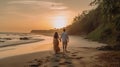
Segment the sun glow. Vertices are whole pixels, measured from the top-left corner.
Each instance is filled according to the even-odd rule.
[[[54,27],[55,28],[62,28],[66,26],[67,24],[67,18],[64,16],[56,16],[54,19],[54,25],[53,23]]]

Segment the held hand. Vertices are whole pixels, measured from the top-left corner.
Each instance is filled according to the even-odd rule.
[[[69,42],[69,40],[66,41]]]
[[[59,39],[60,41],[61,43],[61,39]]]

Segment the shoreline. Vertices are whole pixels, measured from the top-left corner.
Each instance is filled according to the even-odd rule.
[[[1,46],[0,47],[1,48],[12,46],[23,45],[31,43],[40,42],[38,41],[43,41],[45,39],[39,39],[35,40],[27,42],[22,42],[14,44],[5,45]]]
[[[32,42],[23,44],[11,46],[2,48],[0,48],[0,59],[2,59],[8,57],[16,56],[17,54],[17,56],[20,55],[31,53],[42,51],[46,50],[51,48],[47,48],[49,47],[44,45],[48,44],[53,42],[51,42],[51,37],[45,36],[43,36],[40,38],[45,40],[39,41],[35,42],[37,41],[30,43]],[[42,47],[44,48],[41,48]],[[45,48],[46,46],[46,49]]]
[[[25,48],[25,46],[27,46],[27,45],[23,45],[22,48],[20,47],[20,48],[16,48],[16,50],[15,50],[14,49],[12,50],[12,47],[10,47],[10,51],[8,47],[8,51],[6,50],[6,48],[5,49],[6,50],[5,52],[7,51],[7,52],[10,52],[11,55],[7,54],[7,55],[9,55],[9,56],[1,56],[1,54],[0,55],[1,57],[0,57],[0,62],[3,60],[4,61],[5,59],[11,59],[12,60],[11,58],[17,57],[18,58],[22,56],[26,56],[26,55],[29,56],[31,54],[32,56],[34,53],[40,53],[41,54],[41,52],[46,52],[47,51],[49,52],[49,51],[54,51],[51,49],[51,44],[49,43],[49,44],[40,44],[40,45],[34,45],[32,47],[27,47]],[[16,53],[16,50],[21,52],[20,53]],[[2,53],[6,55],[5,53]],[[21,49],[23,49],[22,51]],[[33,48],[33,49],[30,49]],[[35,50],[33,51],[33,50]],[[43,55],[45,55],[43,54]],[[38,42],[39,43],[39,42]],[[33,44],[34,44],[34,43]],[[24,48],[23,47],[24,47]],[[28,49],[29,48],[29,49]],[[3,49],[4,50],[4,49]],[[26,49],[26,50],[25,50]],[[3,51],[4,52],[4,51]],[[0,52],[1,53],[1,52]],[[15,52],[15,53],[14,52]],[[27,57],[26,58],[27,58]]]
[[[41,50],[39,51],[36,50],[36,51],[23,54],[11,56],[3,58],[0,58],[0,63],[1,61],[2,60],[11,58],[24,56],[29,55],[27,56],[34,54],[43,52],[47,52],[45,51],[50,52],[51,50],[52,49],[48,49],[48,50],[44,48],[44,47],[49,48],[49,46],[52,46],[49,44],[43,44],[40,46],[43,47],[43,49],[41,48]],[[46,47],[46,46],[47,46],[48,47]]]

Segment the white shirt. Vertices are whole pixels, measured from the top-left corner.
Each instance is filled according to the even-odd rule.
[[[68,41],[69,37],[68,39],[68,36],[66,32],[63,32],[61,36],[62,41],[64,42]]]

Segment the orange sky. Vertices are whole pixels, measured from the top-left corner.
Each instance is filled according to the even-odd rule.
[[[37,30],[42,29],[48,29],[57,28],[55,27],[59,28],[63,26],[66,26],[72,23],[73,17],[79,14],[84,10],[89,10],[93,8],[94,7],[89,6],[89,3],[94,0],[0,0],[0,32],[29,32],[30,30],[37,29]]]

